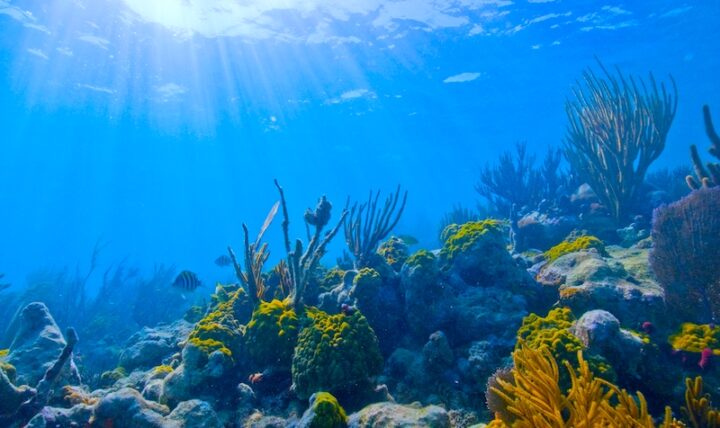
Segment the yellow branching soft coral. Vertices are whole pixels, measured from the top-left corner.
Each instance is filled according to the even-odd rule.
[[[702,377],[699,376],[694,379],[686,378],[686,390],[685,397],[687,406],[682,409],[685,416],[693,428],[715,428],[720,427],[720,410],[713,408],[708,394],[703,394],[703,386]]]
[[[643,428],[655,428],[655,424],[648,410],[646,400],[640,392],[635,397],[612,383],[594,376],[581,351],[578,351],[578,368],[573,367],[569,362],[564,362],[571,377],[571,387],[565,395],[559,385],[559,369],[554,357],[546,346],[536,350],[522,343],[515,351],[513,356],[515,365],[512,382],[497,378],[498,387],[492,387],[494,393],[503,399],[506,404],[506,415],[497,414],[495,420],[488,426],[495,428],[515,427],[522,428],[535,428],[539,427],[556,428],[632,427]],[[666,419],[660,428],[679,428],[685,426],[673,419],[669,407],[666,411]]]

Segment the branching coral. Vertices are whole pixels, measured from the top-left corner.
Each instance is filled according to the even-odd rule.
[[[686,406],[682,410],[691,427],[696,428],[716,428],[720,427],[720,410],[713,408],[709,394],[703,394],[703,384],[702,377],[698,376],[694,379],[686,378],[686,391],[685,396]]]
[[[720,162],[709,162],[704,166],[697,149],[696,145],[691,145],[691,157],[697,178],[697,180],[691,176],[686,176],[686,181],[689,187],[694,190],[704,187],[709,187],[720,186]],[[709,106],[705,105],[703,109],[704,122],[707,135],[711,142],[709,153],[720,160],[720,137],[715,131],[710,113]]]
[[[272,222],[278,210],[279,202],[276,202],[269,212],[253,244],[249,242],[249,233],[246,224],[242,224],[244,235],[244,241],[245,271],[243,271],[232,248],[228,246],[228,252],[238,279],[244,287],[247,294],[255,307],[263,297],[265,292],[265,287],[263,275],[263,267],[269,256],[267,243],[261,245],[262,237]]]
[[[573,91],[575,100],[565,102],[569,123],[564,144],[564,152],[573,169],[588,183],[611,212],[616,221],[624,220],[651,163],[656,160],[664,149],[667,135],[675,115],[677,104],[677,90],[671,77],[672,90],[667,89],[664,83],[658,85],[651,73],[648,84],[640,78],[624,76],[619,69],[614,76],[600,64],[604,77],[598,76],[591,69],[583,73],[584,86],[578,83]]]
[[[402,194],[402,200],[400,186],[398,186],[394,194],[389,195],[382,206],[378,206],[380,195],[379,190],[375,195],[371,192],[367,201],[361,204],[355,203],[350,208],[350,200],[347,201],[346,208],[349,212],[348,218],[344,228],[345,239],[349,249],[355,258],[355,267],[360,268],[369,266],[372,257],[381,241],[386,238],[398,222],[404,210],[407,199],[407,191]]]
[[[496,428],[505,427],[529,428],[534,427],[563,428],[568,427],[582,428],[601,427],[638,427],[654,428],[655,424],[642,394],[638,392],[637,399],[626,391],[607,381],[594,376],[580,350],[577,354],[577,368],[566,361],[564,364],[570,374],[571,384],[570,389],[565,394],[559,384],[559,369],[555,359],[547,347],[534,348],[526,344],[520,344],[513,354],[515,366],[512,371],[512,379],[497,378],[495,382],[496,386],[490,386],[494,394],[505,402],[505,412],[496,412],[496,419],[489,425]],[[666,412],[666,422],[661,426],[667,428],[684,426],[673,420],[669,408]]]
[[[491,206],[500,214],[508,217],[514,205],[519,209],[524,206],[536,205],[540,199],[542,184],[541,172],[534,168],[535,156],[527,154],[527,143],[521,142],[515,145],[515,153],[508,151],[504,152],[500,157],[497,164],[492,168],[489,163],[481,170],[479,180],[475,186],[476,192],[488,201]]]
[[[720,314],[720,270],[717,266],[717,262],[720,258],[720,193],[720,187],[698,189],[677,202],[658,208],[654,212],[652,233],[653,245],[649,259],[651,268],[664,289],[666,302],[676,312],[679,319],[705,323],[717,321]]]
[[[348,214],[348,210],[343,210],[337,225],[323,236],[322,232],[329,223],[332,205],[323,195],[314,210],[307,209],[304,215],[305,224],[309,234],[310,227],[315,228],[305,249],[299,239],[295,241],[294,250],[291,246],[289,235],[289,217],[283,189],[275,179],[276,187],[279,191],[284,218],[282,226],[287,257],[287,276],[289,277],[291,286],[288,294],[291,304],[298,313],[304,308],[304,293],[321,258],[325,253],[328,244],[338,232],[341,225],[343,225]]]

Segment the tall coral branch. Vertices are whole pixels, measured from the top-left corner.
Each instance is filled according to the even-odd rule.
[[[284,219],[282,225],[287,257],[287,264],[291,285],[288,295],[295,310],[300,313],[304,306],[303,297],[313,271],[326,251],[326,247],[335,236],[344,223],[348,213],[347,209],[343,210],[339,220],[335,227],[323,235],[323,231],[328,224],[330,219],[332,205],[325,196],[321,197],[315,209],[307,209],[304,215],[304,219],[307,231],[311,226],[315,229],[305,250],[301,240],[296,239],[294,249],[291,249],[289,234],[289,218],[283,189],[275,179],[275,185],[279,192]]]
[[[265,287],[262,274],[264,265],[269,256],[267,243],[260,245],[265,232],[272,222],[277,213],[280,202],[278,200],[273,206],[269,212],[254,242],[250,244],[248,228],[243,222],[242,226],[244,235],[244,259],[245,269],[244,272],[232,248],[228,246],[228,252],[234,268],[237,278],[245,289],[250,300],[255,307],[264,295]]]
[[[373,196],[371,191],[367,202],[360,204],[356,203],[350,208],[349,198],[346,205],[346,212],[349,208],[348,220],[344,225],[344,232],[346,242],[355,259],[356,268],[366,267],[379,244],[392,230],[397,224],[404,210],[407,200],[407,191],[403,192],[401,200],[401,189],[399,185],[395,192],[387,197],[382,207],[378,206],[380,195],[380,190]]]
[[[677,91],[674,80],[670,77],[671,91],[663,82],[658,85],[651,73],[648,84],[640,78],[626,77],[618,70],[614,76],[600,64],[604,76],[598,76],[591,69],[583,73],[583,84],[578,83],[573,90],[574,100],[566,101],[566,110],[569,121],[563,150],[571,165],[593,189],[618,221],[624,219],[649,166],[663,151],[669,129],[675,116],[677,105]]]
[[[720,162],[709,162],[704,166],[696,145],[690,145],[691,157],[697,179],[689,175],[686,178],[686,182],[691,189],[696,190],[702,187],[709,187],[720,186]],[[709,106],[705,105],[703,108],[703,115],[706,133],[710,139],[711,145],[708,151],[713,156],[720,159],[720,138],[715,130],[710,112]]]

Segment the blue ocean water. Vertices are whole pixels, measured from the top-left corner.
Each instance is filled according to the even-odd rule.
[[[363,1],[347,2],[291,1],[101,0],[0,1],[0,268],[8,282],[21,286],[27,274],[40,267],[86,266],[95,242],[106,243],[100,259],[107,265],[123,260],[147,270],[157,263],[193,270],[208,284],[229,275],[211,262],[230,244],[240,246],[242,221],[256,231],[276,197],[274,177],[284,185],[298,228],[303,210],[325,193],[333,203],[336,217],[348,196],[364,199],[370,189],[392,190],[399,184],[409,191],[408,206],[395,232],[416,236],[425,247],[436,246],[439,218],[457,202],[472,207],[478,198],[473,189],[480,167],[521,139],[537,154],[562,142],[566,123],[564,103],[584,69],[602,64],[645,77],[651,70],[659,81],[674,77],[679,93],[678,111],[664,153],[654,166],[689,164],[687,145],[705,142],[700,112],[702,104],[720,105],[720,46],[717,42],[720,5],[716,0],[635,2],[534,0]],[[267,236],[278,258],[282,250],[279,227],[273,227]],[[333,256],[343,249],[342,238],[333,243]]]

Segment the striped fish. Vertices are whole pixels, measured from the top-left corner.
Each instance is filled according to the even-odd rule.
[[[183,270],[185,271],[180,272],[173,282],[172,286],[180,289],[186,291],[193,291],[202,285],[196,274],[187,270]]]

